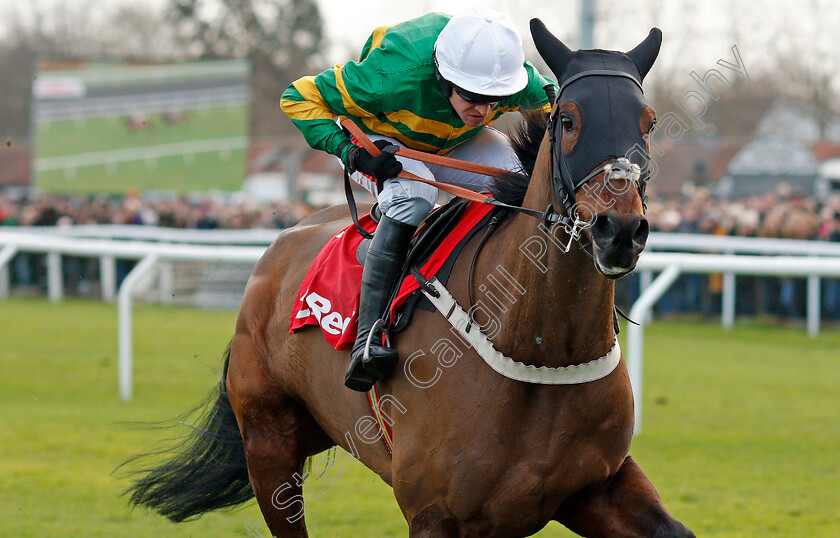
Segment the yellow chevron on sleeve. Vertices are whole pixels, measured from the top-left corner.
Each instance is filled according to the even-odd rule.
[[[281,108],[289,117],[295,120],[301,120],[332,119],[336,116],[326,105],[314,81],[315,76],[308,76],[297,80],[293,84],[294,87],[306,101],[298,101],[287,99],[281,100]]]
[[[348,113],[357,117],[362,118],[369,117],[375,115],[368,112],[356,104],[350,95],[345,84],[342,73],[343,66],[335,65],[333,69],[338,90],[341,95],[344,106]]]
[[[375,49],[380,47],[383,40],[386,32],[391,28],[402,23],[397,23],[390,25],[382,26],[375,29],[372,36],[371,49]]]
[[[386,116],[392,123],[401,123],[407,126],[412,132],[428,134],[435,136],[441,139],[446,140],[453,137],[453,133],[456,132],[449,124],[420,117],[412,112],[407,110],[400,110],[387,113]]]
[[[366,127],[370,130],[381,135],[395,138],[408,147],[414,149],[431,153],[437,153],[441,148],[431,145],[416,141],[407,137],[401,132],[388,123],[379,121],[375,116],[360,118]]]
[[[407,110],[401,110],[385,114],[393,123],[401,123],[405,125],[413,132],[426,134],[434,136],[444,140],[450,140],[458,137],[471,130],[476,129],[473,127],[465,126],[457,129],[446,123],[423,118]],[[517,108],[504,107],[494,111],[491,115],[487,123],[494,121],[503,113]]]
[[[302,121],[324,119],[330,120],[334,118],[334,114],[323,108],[309,101],[297,101],[285,99],[280,102],[283,111],[293,120],[304,120]]]

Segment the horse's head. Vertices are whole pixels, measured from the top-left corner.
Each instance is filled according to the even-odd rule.
[[[538,19],[531,20],[531,32],[540,54],[554,73],[560,88],[549,125],[553,164],[554,189],[569,218],[577,218],[586,223],[586,232],[592,240],[592,253],[597,269],[609,278],[619,278],[633,270],[648,238],[649,226],[644,216],[645,187],[648,176],[649,147],[647,137],[655,123],[655,111],[645,103],[641,83],[657,57],[661,41],[661,32],[654,28],[645,40],[630,52],[595,50],[572,51],[552,35]]]

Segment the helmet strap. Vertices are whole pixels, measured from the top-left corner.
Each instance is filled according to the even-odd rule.
[[[441,75],[437,67],[437,60],[435,56],[435,76],[439,84],[441,91],[447,102],[450,112],[455,119],[461,119],[454,108],[451,103],[450,98],[454,90],[454,86]]]
[[[433,58],[435,65],[435,76],[440,86],[442,92],[444,96],[448,100],[454,90],[454,86],[442,76],[439,70],[439,66],[436,54],[436,50],[433,53]]]

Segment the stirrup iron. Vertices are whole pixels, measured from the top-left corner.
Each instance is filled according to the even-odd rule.
[[[385,347],[391,348],[390,341],[387,328],[384,319],[378,318],[374,323],[368,335],[366,340],[362,359],[362,363],[370,362],[370,347],[375,334],[381,329],[381,333],[385,338]]]

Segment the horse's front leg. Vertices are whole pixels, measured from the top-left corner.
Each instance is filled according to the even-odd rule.
[[[421,511],[410,520],[409,525],[409,538],[455,538],[461,536],[458,524],[454,517],[447,511],[443,510],[437,505],[431,505]]]
[[[627,456],[618,472],[601,485],[585,489],[566,500],[561,506],[554,518],[574,532],[587,537],[694,537],[695,535],[667,512],[655,488],[632,457]]]

